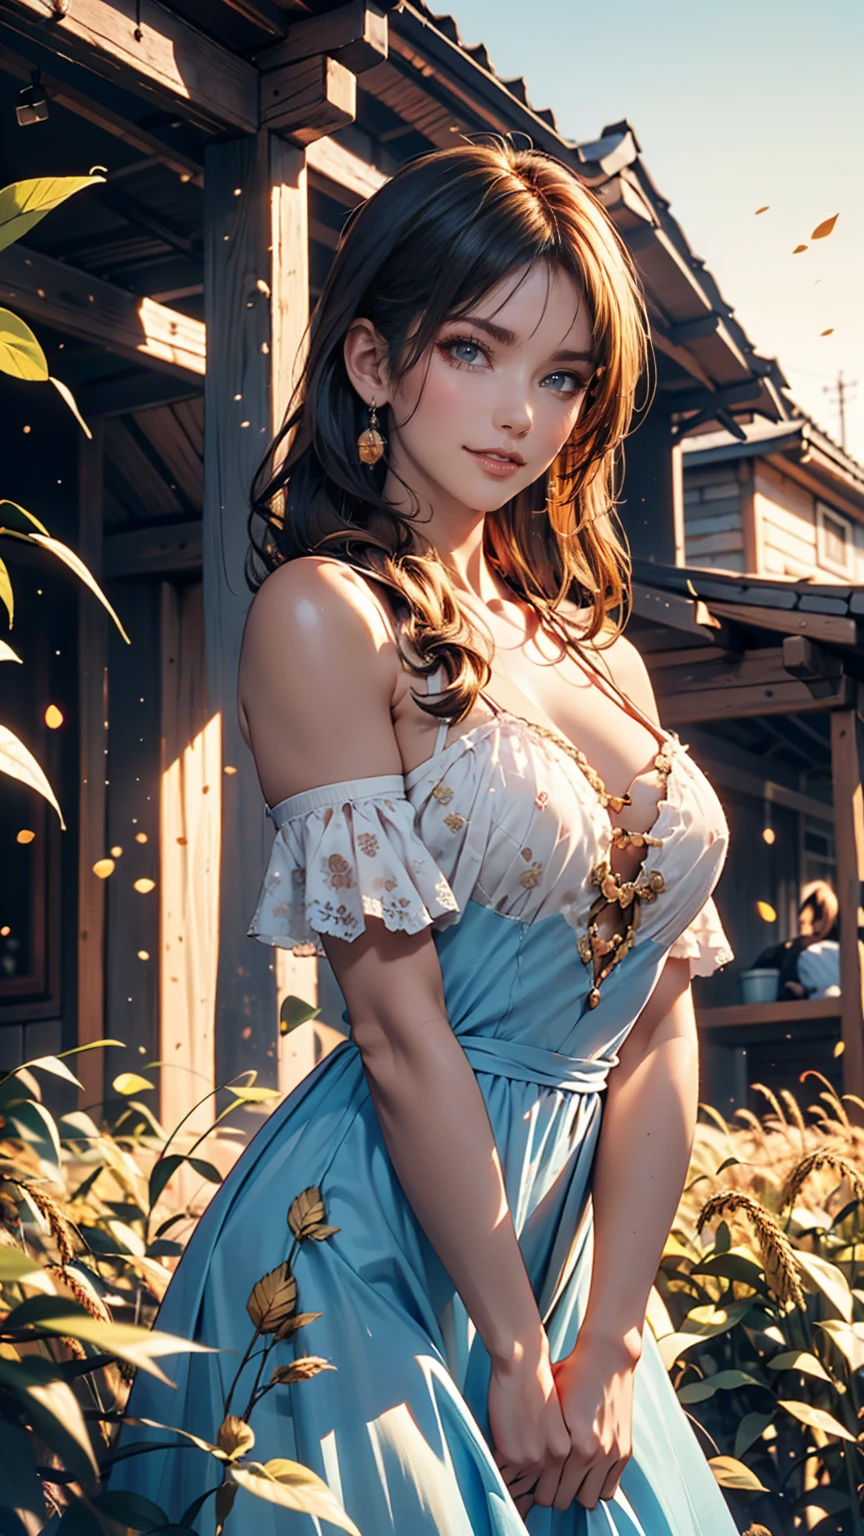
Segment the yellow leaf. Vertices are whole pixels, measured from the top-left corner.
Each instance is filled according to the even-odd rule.
[[[32,382],[45,381],[49,376],[48,364],[40,344],[26,322],[5,308],[0,308],[0,370],[23,381]]]
[[[46,707],[44,717],[45,723],[50,730],[58,729],[63,723],[64,718],[61,710],[56,705],[52,704]]]
[[[769,210],[770,205],[764,205],[755,211],[757,216]]]
[[[235,1415],[230,1414],[224,1419],[217,1436],[217,1445],[230,1457],[248,1452],[254,1447],[255,1441],[254,1432],[249,1424]]]
[[[59,541],[48,536],[34,534],[28,536],[30,540],[47,549],[54,554],[73,571],[96,596],[110,614],[127,644],[131,643],[112,606],[87,567],[75,552]]]
[[[114,860],[110,858],[103,858],[94,863],[93,868],[93,873],[100,879],[106,879],[113,873],[115,866]]]
[[[58,177],[30,179],[11,184],[0,191],[0,250],[4,249],[22,237],[50,211],[83,188],[105,181],[105,176],[90,176],[84,177]]]
[[[57,390],[75,417],[88,439],[92,440],[92,433],[82,417],[72,393],[64,383],[53,376],[49,375],[49,380]]]
[[[814,240],[825,238],[831,234],[837,221],[839,214],[835,215],[819,224],[813,231],[810,238]]]
[[[325,1520],[354,1536],[362,1536],[328,1485],[309,1469],[299,1463],[280,1458],[263,1464],[249,1463],[242,1466],[231,1465],[230,1478],[246,1490],[269,1502]]]
[[[21,659],[5,641],[0,641],[0,662],[5,661],[13,661],[21,663]]]
[[[741,1490],[760,1491],[768,1491],[755,1474],[741,1462],[730,1456],[717,1456],[708,1459],[719,1486]]]
[[[854,1443],[856,1437],[825,1410],[816,1408],[803,1401],[778,1400],[778,1406],[784,1409],[794,1417],[809,1427],[819,1429],[828,1434]]]
[[[151,1082],[140,1075],[132,1072],[124,1072],[115,1077],[112,1084],[114,1091],[125,1096],[150,1090],[154,1087]]]
[[[840,1057],[843,1053],[845,1049],[845,1042],[841,1040],[835,1043],[833,1050],[834,1059]]]
[[[48,532],[47,528],[31,513],[26,509],[14,502],[7,499],[0,498],[0,509],[7,507],[11,507],[34,526],[43,534],[47,536]],[[14,530],[7,530],[6,531],[11,532]]]
[[[295,1237],[302,1240],[308,1234],[308,1230],[322,1222],[325,1215],[324,1205],[318,1187],[310,1186],[305,1189],[292,1201],[287,1218],[290,1229]]]
[[[34,841],[36,834],[32,830],[22,829],[16,834],[16,840],[18,844],[27,845]]]
[[[807,244],[800,244],[794,248],[792,254],[797,254],[801,253],[805,251],[809,248]]]
[[[295,1308],[297,1297],[297,1284],[286,1263],[280,1265],[257,1282],[247,1302],[247,1311],[254,1327],[262,1334],[276,1333],[283,1323],[287,1322]]]
[[[14,598],[11,583],[5,563],[0,559],[0,598],[8,611],[10,630],[13,626],[14,614]]]
[[[777,920],[777,914],[775,908],[769,903],[761,900],[756,903],[757,913],[764,922],[773,923]]]
[[[315,1375],[324,1370],[336,1370],[337,1368],[319,1356],[307,1356],[299,1358],[287,1365],[275,1368],[271,1377],[271,1381],[277,1384],[289,1384],[299,1381],[310,1379]]]
[[[155,888],[155,881],[146,877],[142,877],[134,882],[133,887],[137,893],[147,894]]]
[[[60,808],[50,784],[38,762],[20,740],[4,726],[0,723],[0,771],[22,782],[42,795],[56,810],[64,832],[66,827]]]

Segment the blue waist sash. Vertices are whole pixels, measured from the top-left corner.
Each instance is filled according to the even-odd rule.
[[[617,1058],[578,1059],[545,1048],[491,1036],[467,1033],[456,1035],[473,1069],[517,1081],[522,1081],[573,1092],[592,1093],[601,1091],[605,1085],[610,1071],[617,1063]]]

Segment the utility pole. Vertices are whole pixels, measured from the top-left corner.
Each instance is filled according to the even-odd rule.
[[[845,380],[842,369],[838,373],[836,385],[824,386],[824,392],[834,397],[838,406],[840,425],[840,443],[844,453],[846,449],[846,404],[852,390],[857,387],[857,381]]]

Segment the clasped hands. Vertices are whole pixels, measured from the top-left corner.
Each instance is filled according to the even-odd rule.
[[[551,1364],[545,1330],[537,1347],[508,1364],[493,1361],[488,1398],[490,1428],[496,1463],[523,1520],[534,1504],[564,1511],[575,1501],[592,1510],[600,1500],[612,1499],[630,1455],[634,1374],[641,1348],[640,1340],[632,1337],[611,1340],[591,1335],[583,1329],[572,1352],[558,1363]]]

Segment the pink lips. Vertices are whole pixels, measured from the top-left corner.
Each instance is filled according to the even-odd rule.
[[[477,451],[466,449],[484,470],[496,477],[503,478],[509,477],[523,467],[524,461],[518,456],[499,458],[492,456],[489,451]]]

